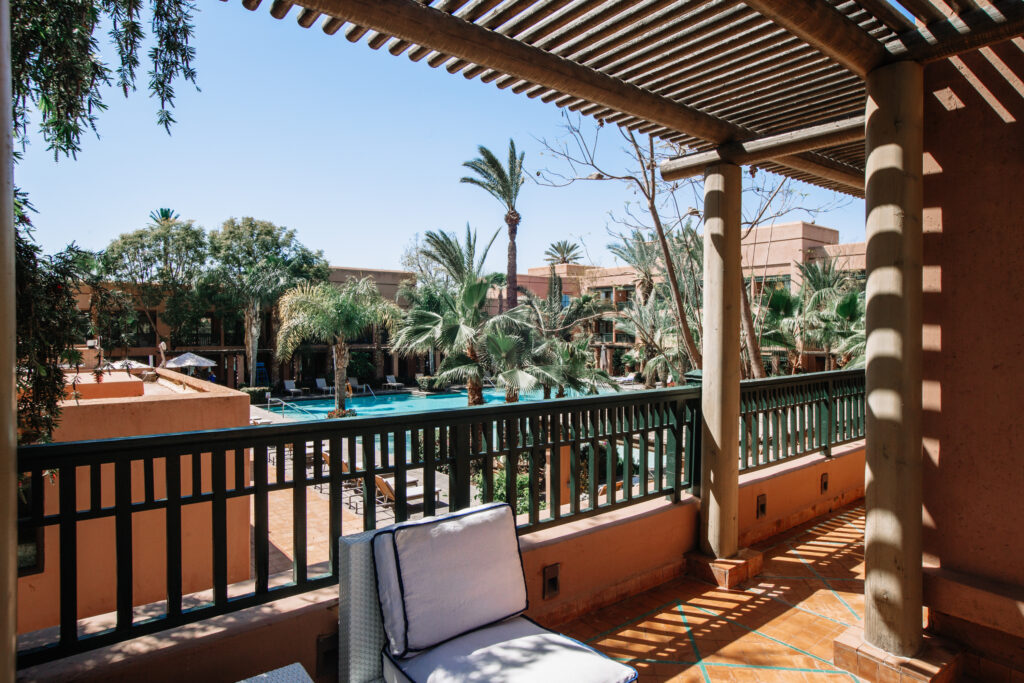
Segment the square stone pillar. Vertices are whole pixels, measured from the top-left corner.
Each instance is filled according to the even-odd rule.
[[[912,657],[922,644],[922,432],[921,424],[922,358],[922,228],[923,68],[915,62],[899,62],[877,69],[868,75],[866,115],[866,258],[867,264],[866,309],[866,394],[865,561],[866,567],[864,636],[867,642],[894,655]]]
[[[704,281],[702,395],[701,547],[703,552],[716,558],[730,558],[738,551],[738,479],[740,391],[740,287],[742,282],[740,241],[742,184],[740,166],[722,163],[707,168],[705,176],[704,231]]]

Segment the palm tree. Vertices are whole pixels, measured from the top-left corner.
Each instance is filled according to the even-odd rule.
[[[461,243],[453,234],[431,231],[426,234],[424,255],[442,267],[450,276],[454,285],[453,290],[435,292],[430,308],[413,306],[405,316],[394,338],[394,347],[398,352],[411,353],[429,352],[438,347],[446,355],[436,375],[438,381],[465,382],[469,406],[484,404],[482,385],[486,360],[486,337],[488,332],[512,321],[507,315],[490,318],[486,310],[488,292],[495,282],[494,275],[482,276],[484,262],[497,231],[478,256],[476,234],[467,224],[465,241]]]
[[[256,379],[257,356],[263,321],[263,311],[270,305],[291,285],[292,281],[284,264],[274,260],[262,260],[242,274],[240,280],[233,280],[217,271],[210,273],[209,280],[234,289],[243,303],[244,329],[244,343],[249,364],[248,375],[251,384],[255,385]]]
[[[646,301],[650,297],[655,285],[655,276],[658,269],[660,250],[655,241],[639,230],[633,230],[630,235],[620,235],[621,243],[617,242],[607,245],[608,251],[632,268],[634,275],[634,281],[637,294],[642,301]]]
[[[281,322],[277,337],[278,357],[287,361],[303,342],[311,341],[329,344],[333,347],[335,408],[340,411],[345,409],[345,387],[349,357],[348,340],[357,336],[373,325],[381,325],[393,330],[401,312],[396,305],[382,296],[371,277],[351,280],[340,287],[330,283],[302,284],[291,289],[282,296],[279,303]]]
[[[498,384],[505,389],[505,403],[518,402],[520,393],[532,391],[539,382],[535,369],[536,363],[531,353],[531,345],[527,335],[517,335],[501,329],[488,330],[484,337],[486,349],[490,365],[495,370]]]
[[[569,264],[578,263],[582,256],[578,243],[561,240],[551,244],[544,253],[546,262],[553,264]]]
[[[153,224],[158,225],[175,221],[179,218],[179,214],[172,209],[168,208],[160,208],[150,212],[149,217]]]
[[[508,230],[509,243],[507,260],[506,309],[512,309],[518,305],[516,270],[517,269],[516,236],[521,217],[516,208],[516,203],[520,189],[524,182],[523,165],[525,153],[517,153],[514,141],[510,139],[507,169],[503,166],[494,154],[484,146],[477,147],[480,157],[462,164],[476,173],[476,177],[462,177],[459,182],[474,184],[484,189],[504,205],[506,209],[505,220]]]

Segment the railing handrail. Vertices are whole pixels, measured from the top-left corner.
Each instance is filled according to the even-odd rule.
[[[19,456],[36,457],[46,454],[56,457],[72,455],[81,450],[92,450],[101,445],[107,453],[174,445],[206,445],[222,441],[235,441],[249,437],[266,438],[289,437],[304,433],[336,433],[341,436],[382,430],[392,426],[397,429],[425,423],[443,422],[457,424],[497,418],[521,417],[537,411],[542,406],[561,411],[584,407],[599,408],[637,402],[637,398],[680,399],[700,397],[700,386],[685,386],[657,389],[620,392],[575,398],[566,398],[514,403],[499,403],[459,408],[438,409],[425,413],[411,413],[389,416],[354,417],[318,420],[314,423],[303,422],[169,433],[163,434],[18,446]]]

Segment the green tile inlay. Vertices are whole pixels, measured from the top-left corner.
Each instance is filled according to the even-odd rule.
[[[710,679],[706,667],[704,663],[691,628],[682,606],[684,601],[677,601],[676,607],[678,612],[682,618],[688,636],[702,674],[704,679],[705,683],[710,683]]]

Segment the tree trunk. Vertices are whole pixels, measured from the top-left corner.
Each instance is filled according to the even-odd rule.
[[[469,406],[483,405],[484,402],[482,382],[480,378],[479,358],[475,348],[469,343],[466,350],[467,355],[471,362],[478,366],[478,370],[477,377],[468,379],[467,382],[467,397]]]
[[[374,354],[375,377],[380,378],[384,377],[384,363],[381,331],[379,326],[375,324],[372,328],[372,339]]]
[[[702,368],[702,356],[696,345],[686,317],[684,301],[679,287],[677,275],[665,233],[657,209],[653,202],[649,202],[648,208],[654,224],[661,248],[667,279],[669,283],[675,308],[676,315],[682,335],[685,349],[694,368],[698,369]]]
[[[565,389],[564,385],[559,385],[556,393],[555,398],[563,398],[566,396]]]
[[[510,210],[506,215],[505,220],[507,224],[509,240],[507,261],[506,286],[506,297],[507,309],[515,308],[518,304],[517,279],[517,257],[516,242],[517,230],[520,219],[520,215],[514,210]]]
[[[749,296],[746,286],[741,286],[741,314],[744,338],[751,371],[753,378],[765,378],[766,374],[761,361],[761,351],[758,339],[754,327]],[[752,275],[750,284],[753,288],[754,279]]]
[[[251,305],[246,307],[244,315],[245,337],[245,348],[249,366],[248,381],[248,386],[252,387],[256,385],[256,369],[258,345],[260,333],[261,324],[258,307]]]
[[[276,351],[276,330],[280,328],[279,312],[276,304],[270,308],[271,324],[271,328],[274,332],[269,341],[269,345],[272,351],[271,356],[270,372],[268,376],[272,387],[277,387],[281,380],[281,363],[278,361]]]
[[[551,398],[551,387],[549,386],[544,386],[543,389],[543,397],[545,400]]]
[[[506,387],[505,396],[505,403],[513,403],[518,402],[519,396],[517,391],[510,387]]]
[[[340,411],[345,409],[347,372],[347,368],[349,361],[349,351],[344,339],[336,338],[333,346],[334,376],[335,409]]]

